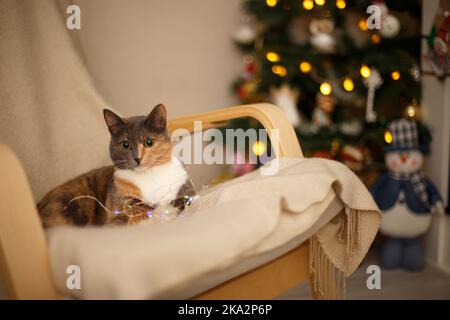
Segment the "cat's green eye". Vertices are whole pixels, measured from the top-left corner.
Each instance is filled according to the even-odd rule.
[[[144,147],[149,148],[153,146],[155,144],[154,139],[153,139],[149,137],[145,139],[144,143]]]
[[[125,140],[121,142],[121,148],[124,150],[130,150],[131,148],[131,146],[129,142]]]

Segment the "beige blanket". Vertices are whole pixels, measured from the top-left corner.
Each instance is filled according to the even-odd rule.
[[[36,201],[52,188],[82,173],[99,166],[109,164],[108,149],[109,134],[103,120],[102,111],[107,105],[96,90],[86,68],[76,41],[79,31],[69,31],[66,27],[66,9],[70,1],[62,0],[45,0],[39,1],[17,0],[0,0],[0,44],[0,142],[10,146],[23,164]]]
[[[285,252],[279,248],[291,248],[312,237],[311,270],[321,295],[329,297],[342,289],[342,277],[352,273],[364,257],[378,229],[381,217],[377,207],[366,188],[353,173],[340,163],[317,159],[281,159],[279,172],[272,176],[261,176],[258,171],[203,191],[200,197],[187,212],[185,217],[168,223],[109,228],[58,228],[48,231],[54,277],[60,291],[68,296],[83,298],[113,298],[136,299],[161,298],[187,298],[216,285],[249,269],[256,267],[257,257],[269,257],[273,259]],[[68,290],[66,286],[66,268],[73,263],[81,267],[82,290]],[[336,270],[332,275],[326,270]]]

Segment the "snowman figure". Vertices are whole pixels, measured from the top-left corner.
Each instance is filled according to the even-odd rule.
[[[444,213],[442,199],[433,183],[420,172],[423,162],[423,146],[419,146],[418,130],[415,122],[404,119],[392,121],[387,129],[391,139],[387,139],[390,144],[386,149],[385,160],[389,172],[380,176],[371,189],[371,193],[383,214],[380,229],[381,233],[390,238],[382,246],[380,258],[381,267],[388,269],[401,268],[412,271],[419,271],[424,268],[425,264],[419,236],[423,235],[428,229],[431,223],[431,213]]]

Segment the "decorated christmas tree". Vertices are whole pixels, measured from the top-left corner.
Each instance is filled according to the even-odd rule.
[[[388,121],[400,117],[413,118],[420,122],[420,16],[421,10],[420,1],[403,0],[387,1],[349,0],[244,0],[243,5],[243,19],[234,36],[234,41],[243,54],[243,71],[232,87],[242,103],[270,102],[284,109],[295,128],[305,156],[317,156],[340,160],[359,173],[379,167],[383,165],[383,146],[389,138],[386,128]],[[429,137],[425,126],[420,126],[425,138]]]

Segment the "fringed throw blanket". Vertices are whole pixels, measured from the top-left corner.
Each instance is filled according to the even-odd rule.
[[[153,298],[187,298],[192,297],[240,274],[272,260],[291,250],[310,238],[310,268],[315,298],[344,298],[345,280],[358,266],[367,252],[378,230],[381,215],[369,192],[355,175],[343,165],[337,162],[319,159],[280,159],[278,173],[271,176],[261,176],[259,170],[225,183],[204,190],[182,218],[168,223],[135,225],[129,227],[77,228],[71,227],[57,228],[48,231],[53,271],[58,288],[64,295],[87,299],[98,298],[144,299]],[[70,290],[66,289],[67,265],[79,265],[82,272],[82,290]]]

